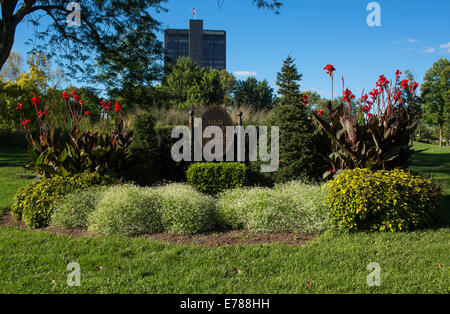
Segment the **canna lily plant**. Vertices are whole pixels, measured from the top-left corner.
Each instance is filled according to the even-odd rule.
[[[323,174],[323,179],[328,179],[346,169],[365,168],[373,170],[389,170],[404,166],[412,154],[419,152],[413,150],[410,144],[411,135],[420,121],[412,121],[409,106],[404,101],[404,94],[408,95],[407,102],[411,102],[418,86],[417,82],[400,81],[401,72],[397,70],[393,81],[389,81],[384,75],[380,76],[374,89],[368,94],[363,92],[356,111],[354,105],[355,96],[348,88],[344,90],[344,83],[343,78],[343,100],[338,106],[333,107],[332,102],[328,102],[327,107],[329,114],[329,122],[323,118],[323,110],[313,112],[313,116],[328,139],[327,147],[329,155],[322,157],[331,165],[331,169]],[[333,75],[334,67],[329,65],[325,68],[333,83]],[[409,89],[409,93],[405,93],[405,89]]]
[[[73,91],[71,96],[66,91],[62,95],[67,112],[71,118],[72,128],[68,135],[61,132],[56,136],[52,121],[53,117],[47,106],[40,106],[41,100],[35,94],[31,101],[35,108],[39,134],[37,138],[33,137],[30,126],[31,121],[25,118],[23,111],[23,104],[18,104],[16,109],[21,111],[21,127],[30,147],[30,164],[25,167],[34,170],[46,177],[57,175],[65,177],[79,172],[97,172],[115,174],[120,176],[125,169],[128,157],[128,148],[131,142],[132,133],[126,131],[124,125],[122,114],[122,106],[116,101],[114,111],[117,115],[117,127],[111,133],[103,132],[93,132],[80,129],[79,124],[81,118],[85,117],[89,118],[89,112],[84,106],[84,101],[79,97],[77,92]],[[102,100],[100,104],[105,111],[112,111],[112,105]]]

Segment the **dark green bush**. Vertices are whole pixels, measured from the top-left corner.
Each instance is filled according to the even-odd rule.
[[[19,190],[14,199],[11,209],[11,213],[16,220],[24,222],[29,228],[39,228],[48,226],[55,202],[58,197],[70,193],[74,191],[86,189],[93,186],[112,184],[116,180],[109,176],[102,176],[97,173],[83,173],[67,177],[57,176],[32,183]]]
[[[279,126],[280,130],[280,156],[279,169],[274,175],[276,182],[285,182],[298,179],[310,181],[317,181],[322,178],[322,174],[325,170],[325,163],[318,153],[323,150],[322,136],[318,134],[308,111],[302,101],[297,101],[292,103],[283,103],[276,107],[274,114],[273,126]]]
[[[185,163],[173,161],[171,154],[171,148],[174,140],[171,137],[172,127],[155,128],[155,118],[149,113],[144,113],[136,118],[133,128],[134,130],[134,137],[129,152],[130,156],[129,163],[128,179],[140,185],[152,185],[161,181],[184,181]]]
[[[243,187],[246,183],[246,165],[239,163],[223,162],[225,163],[197,163],[191,164],[186,173],[187,181],[200,191],[209,194],[216,194],[228,189]]]
[[[332,214],[337,224],[349,230],[356,231],[374,231],[379,230],[402,231],[425,227],[432,226],[441,218],[437,204],[440,194],[440,188],[431,181],[420,176],[412,175],[398,169],[390,171],[377,171],[373,172],[367,169],[358,169],[346,170],[334,179],[326,183],[329,189],[328,204],[332,210]]]

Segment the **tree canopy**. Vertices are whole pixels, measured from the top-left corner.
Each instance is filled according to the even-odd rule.
[[[58,60],[65,70],[73,75],[77,73],[83,73],[84,81],[88,77],[92,77],[94,73],[98,74],[97,79],[102,79],[106,84],[118,86],[118,82],[123,81],[124,86],[148,84],[160,78],[161,70],[159,61],[162,55],[162,44],[155,36],[162,27],[161,23],[152,17],[153,13],[165,12],[163,5],[168,0],[84,0],[76,6],[71,5],[65,0],[0,0],[1,15],[0,24],[0,71],[9,56],[15,39],[17,26],[24,21],[30,21],[35,27],[35,37],[29,35],[35,49],[45,52],[49,56],[57,56]],[[278,13],[282,4],[276,0],[251,0],[259,8],[268,8]],[[79,12],[79,23],[70,26],[67,19],[77,18]],[[50,20],[50,23],[41,23],[42,20]]]
[[[438,125],[440,129],[440,145],[442,145],[444,127],[450,120],[450,61],[444,57],[435,62],[431,68],[425,74],[421,90],[424,103],[424,118],[427,123]]]

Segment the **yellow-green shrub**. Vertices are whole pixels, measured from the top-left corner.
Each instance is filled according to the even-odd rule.
[[[29,228],[37,228],[46,227],[49,223],[53,210],[55,202],[57,198],[72,192],[86,189],[93,186],[112,184],[116,180],[111,177],[99,175],[98,173],[81,173],[69,177],[55,176],[51,178],[45,178],[39,181],[34,182],[24,187],[15,195],[11,209],[11,213],[16,220],[24,222]]]
[[[440,188],[430,180],[397,169],[390,171],[371,171],[367,169],[344,170],[338,177],[327,183],[328,190],[328,204],[332,210],[332,214],[338,225],[353,231],[373,231],[378,230],[401,231],[434,225],[439,218],[437,203],[440,195]]]

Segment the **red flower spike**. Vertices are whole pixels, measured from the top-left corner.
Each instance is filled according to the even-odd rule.
[[[323,115],[324,114],[324,110],[320,110],[322,109],[318,110],[317,112],[319,115]]]
[[[334,71],[336,70],[333,65],[329,64],[327,64],[324,68],[325,71],[327,71],[327,74],[331,76]]]
[[[75,102],[78,102],[80,98],[77,94],[74,94],[73,97]]]
[[[89,114],[90,116],[89,111],[85,111],[84,114],[87,116],[89,116]]]
[[[73,92],[72,90],[72,95],[76,95],[77,93],[78,92],[74,90]]]
[[[69,98],[69,94],[68,96],[67,92],[63,92],[62,97],[63,99],[67,101]]]
[[[22,103],[18,103],[16,108],[14,109],[19,110],[23,110],[23,104]]]
[[[352,99],[356,98],[355,97],[349,89],[348,88],[344,91],[344,95],[343,100],[348,102],[350,103]]]
[[[115,104],[115,108],[114,112],[118,112],[120,113],[122,109],[122,107],[117,100]]]
[[[395,74],[397,78],[398,77],[402,74],[402,71],[401,73],[398,69]]]
[[[410,87],[410,92],[413,93],[415,92],[419,85],[417,82],[414,82]]]
[[[371,113],[369,113],[367,114],[369,118],[372,118],[373,116],[373,114]]]
[[[409,82],[406,78],[404,81],[403,79],[400,83],[401,87],[403,88],[403,90],[407,88],[409,84]]]
[[[376,84],[376,87],[384,88],[385,87],[389,84],[389,82],[385,77],[384,75],[380,75],[379,78],[379,79]]]
[[[308,98],[305,94],[303,97],[304,105],[306,106],[308,103]]]
[[[21,122],[22,127],[23,126],[25,126],[32,121],[29,120],[25,120]]]
[[[36,95],[35,93],[32,99],[31,97],[32,104],[36,106],[40,104],[39,103],[41,102],[41,99],[36,96]]]

